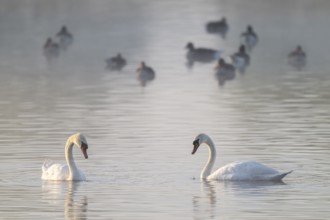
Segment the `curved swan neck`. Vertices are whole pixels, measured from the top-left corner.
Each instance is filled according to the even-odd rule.
[[[204,142],[208,146],[209,150],[209,156],[208,160],[201,173],[201,178],[203,179],[207,179],[207,178],[210,174],[212,170],[213,166],[215,162],[216,156],[216,150],[213,142],[208,136]]]
[[[67,141],[65,149],[65,155],[66,161],[68,165],[70,174],[69,175],[69,179],[73,179],[75,176],[77,172],[77,168],[73,158],[73,154],[72,151],[74,144],[71,140],[70,137]]]

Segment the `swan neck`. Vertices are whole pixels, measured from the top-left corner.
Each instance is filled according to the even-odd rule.
[[[75,162],[73,158],[73,154],[72,152],[74,144],[70,139],[69,139],[66,144],[65,150],[65,154],[67,165],[68,165],[70,174],[69,175],[69,179],[73,179],[77,172],[77,168]]]
[[[207,179],[207,178],[211,173],[213,166],[215,162],[216,156],[216,150],[213,141],[209,138],[207,138],[205,142],[209,149],[209,156],[208,160],[201,173],[201,178],[203,179]]]

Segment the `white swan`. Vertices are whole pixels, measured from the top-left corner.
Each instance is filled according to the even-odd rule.
[[[67,164],[61,164],[53,163],[52,161],[48,160],[45,161],[42,167],[42,180],[66,180],[81,181],[85,181],[86,179],[85,175],[78,169],[74,161],[72,151],[73,146],[75,145],[79,147],[87,160],[88,156],[87,153],[88,145],[86,139],[82,134],[76,133],[68,138],[65,149],[65,156]]]
[[[193,148],[192,155],[196,152],[199,146],[203,143],[207,144],[209,148],[209,158],[206,164],[201,173],[201,178],[208,180],[216,180],[239,181],[280,181],[288,174],[292,172],[280,173],[274,169],[266,166],[257,162],[253,161],[234,162],[226,165],[220,168],[211,174],[212,169],[216,158],[216,150],[212,140],[208,135],[204,134],[199,134],[193,141]]]

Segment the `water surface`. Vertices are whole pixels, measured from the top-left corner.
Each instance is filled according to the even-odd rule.
[[[1,2],[0,17],[0,187],[0,218],[9,219],[239,219],[328,219],[330,215],[329,163],[330,77],[328,69],[329,10],[330,4],[326,1],[263,1],[259,0],[211,1],[94,1],[88,0],[78,1],[9,0]],[[191,155],[193,137],[201,132],[209,134],[217,146],[216,168],[232,161],[253,159],[282,171],[295,170],[285,180],[284,184],[203,182],[197,178],[207,158],[208,149],[201,147],[196,155]],[[186,68],[184,47],[189,40],[200,46],[222,49],[230,54],[238,48],[239,34],[245,30],[247,24],[253,24],[261,39],[251,56],[251,65],[244,76],[240,76],[220,88],[213,74],[214,64],[195,64],[193,71]],[[84,160],[78,148],[74,150],[76,162],[89,179],[86,183],[41,181],[41,166],[45,158],[64,163],[64,147],[67,137],[76,132],[84,132],[89,143],[89,160]],[[55,34],[64,23],[75,36],[74,46],[59,58],[57,65],[48,66],[42,54],[42,46],[46,38]],[[308,54],[307,68],[299,73],[286,65],[286,55],[300,43]],[[226,40],[206,33],[204,25],[207,21],[219,19],[225,15],[231,27]],[[145,88],[141,88],[136,78],[135,69],[142,60],[155,69],[157,78]],[[120,51],[129,63],[120,73],[106,71],[104,60]]]

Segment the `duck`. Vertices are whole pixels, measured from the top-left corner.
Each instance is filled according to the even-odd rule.
[[[121,53],[118,53],[117,56],[106,59],[105,61],[107,65],[106,68],[108,70],[114,70],[121,71],[122,69],[126,64],[126,60],[122,57]]]
[[[215,71],[215,75],[217,79],[220,86],[223,86],[227,80],[232,80],[235,78],[236,74],[235,72],[236,72],[235,68],[232,64],[228,63],[227,64],[223,58],[220,58],[217,65],[216,64]]]
[[[218,51],[213,49],[203,48],[195,48],[193,43],[192,42],[188,42],[186,46],[186,49],[188,49],[188,51],[186,55],[186,57],[188,61],[187,65],[189,68],[193,67],[194,62],[208,63],[218,59],[221,57],[222,51]]]
[[[87,151],[88,147],[88,143],[84,135],[80,133],[77,133],[70,136],[67,140],[65,148],[65,154],[66,164],[62,164],[56,163],[50,160],[45,160],[42,166],[42,173],[41,180],[50,180],[73,181],[85,181],[86,177],[82,171],[78,168],[74,160],[72,151],[74,145],[78,147],[81,150],[86,160],[88,157]]]
[[[270,167],[258,162],[252,160],[250,161],[239,161],[230,163],[221,167],[212,173],[212,169],[214,165],[216,158],[216,149],[214,144],[211,138],[207,134],[201,133],[196,136],[193,141],[193,147],[192,154],[195,154],[201,145],[204,144],[208,147],[209,151],[209,158],[200,175],[200,178],[204,180],[237,181],[268,181],[281,182],[283,178],[292,172],[292,170],[288,172],[280,172]]]
[[[58,58],[60,53],[60,47],[58,43],[54,42],[52,38],[48,37],[43,47],[43,55],[44,55],[46,59],[49,64],[53,62],[52,61]]]
[[[141,86],[144,87],[146,86],[147,82],[149,82],[155,79],[155,71],[150,67],[146,65],[144,61],[142,61],[136,71],[138,75],[138,77],[137,77],[140,82]]]
[[[231,56],[231,57],[233,64],[238,71],[242,74],[244,74],[246,70],[246,69],[250,64],[250,57],[248,53],[246,53],[246,50],[244,45],[241,45],[238,51],[232,55]]]
[[[250,25],[248,25],[246,31],[241,34],[241,40],[242,44],[246,47],[248,51],[252,51],[252,50],[257,44],[259,40],[258,36],[254,30],[254,28]]]
[[[221,20],[217,21],[211,21],[206,24],[206,29],[208,33],[215,34],[220,34],[220,35],[224,40],[226,37],[227,33],[229,29],[229,26],[225,17],[224,16]]]
[[[65,51],[69,48],[68,47],[72,45],[73,41],[73,36],[68,30],[66,26],[62,26],[60,30],[55,36],[59,38],[59,42],[60,48],[64,51]]]
[[[298,45],[295,50],[294,50],[288,54],[288,64],[292,66],[298,70],[301,70],[304,66],[305,68],[306,62],[306,54],[300,45]]]

